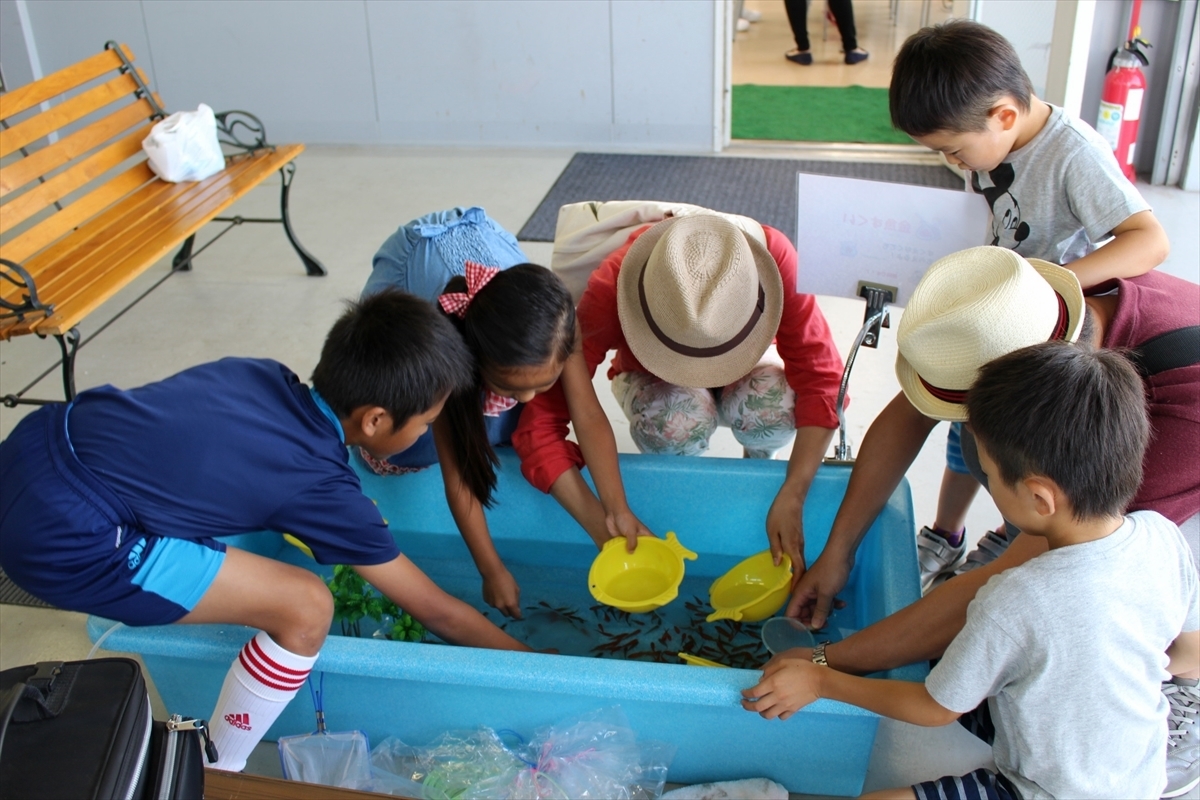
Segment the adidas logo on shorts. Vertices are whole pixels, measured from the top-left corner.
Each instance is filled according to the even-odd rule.
[[[224,716],[224,720],[232,726],[244,731],[251,731],[250,716],[248,713],[232,713]]]

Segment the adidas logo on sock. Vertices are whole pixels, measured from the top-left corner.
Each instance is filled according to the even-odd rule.
[[[232,726],[244,731],[251,731],[250,716],[248,713],[232,713],[224,716],[224,720]]]

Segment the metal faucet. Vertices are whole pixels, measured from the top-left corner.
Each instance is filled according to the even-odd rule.
[[[867,306],[864,316],[864,323],[860,330],[848,355],[840,384],[836,408],[839,425],[839,440],[834,449],[833,457],[824,459],[823,463],[831,465],[852,466],[855,460],[850,446],[846,441],[846,423],[844,409],[845,400],[850,374],[860,347],[877,347],[882,327],[889,327],[889,312],[888,305],[893,299],[892,292],[865,286],[860,289],[860,296],[867,298]]]

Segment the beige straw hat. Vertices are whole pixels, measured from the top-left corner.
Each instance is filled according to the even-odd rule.
[[[759,361],[776,334],[782,313],[783,287],[777,263],[766,248],[730,222],[718,216],[700,215],[666,219],[639,236],[623,258],[617,285],[618,313],[622,330],[634,356],[655,376],[677,385],[701,388],[723,387],[747,374]]]
[[[983,246],[954,253],[935,262],[923,276],[905,309],[897,331],[898,355],[895,370],[904,393],[917,410],[933,419],[960,421],[966,420],[965,394],[975,380],[978,369],[991,360],[1021,348],[1054,339],[1077,340],[1084,315],[1084,300],[1078,279],[1072,271],[1039,259],[1027,259],[1006,248]]]

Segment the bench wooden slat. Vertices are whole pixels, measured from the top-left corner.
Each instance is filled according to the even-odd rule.
[[[58,283],[71,279],[65,273],[75,262],[72,253],[95,252],[119,239],[123,228],[152,213],[164,204],[164,197],[169,197],[175,185],[156,180],[147,182],[120,202],[111,206],[85,224],[25,261],[23,265],[33,276],[37,285],[56,292]],[[18,303],[20,292],[16,287],[0,285],[0,298]]]
[[[146,125],[95,153],[36,187],[0,207],[0,234],[6,232],[51,204],[62,199],[118,165],[142,152],[141,142],[150,132],[152,125]]]
[[[50,109],[5,130],[0,130],[0,158],[7,157],[21,148],[121,98],[131,94],[139,89],[132,75],[122,74],[107,82],[60,103]]]
[[[85,83],[111,70],[120,69],[122,62],[114,50],[105,50],[78,63],[67,67],[39,80],[6,93],[0,99],[0,119],[6,119]],[[133,56],[125,46],[121,45],[122,51],[132,62]]]
[[[43,148],[6,167],[0,175],[0,198],[84,154],[153,115],[153,109],[148,100],[143,98],[86,127],[63,138],[55,146]]]
[[[177,248],[187,237],[193,234],[211,218],[261,182],[263,174],[278,168],[284,161],[271,158],[269,163],[260,163],[242,171],[243,175],[209,193],[207,202],[188,194],[180,203],[163,207],[165,213],[152,216],[123,231],[119,247],[112,247],[111,257],[95,265],[88,261],[69,270],[72,279],[69,296],[58,304],[53,315],[28,325],[30,331],[45,335],[58,335],[67,332],[88,314],[115,294],[131,280]],[[24,332],[19,326],[12,331],[14,335]]]
[[[24,262],[24,267],[34,278],[41,291],[70,296],[77,277],[74,273],[84,262],[88,268],[106,268],[112,260],[110,249],[123,247],[123,240],[133,236],[147,236],[146,230],[138,227],[143,221],[157,219],[167,209],[179,210],[204,201],[254,163],[239,158],[228,164],[224,171],[203,182],[178,184],[157,180],[149,182],[55,243]],[[0,297],[10,301],[17,293],[12,289],[0,286]]]
[[[71,249],[60,266],[63,277],[46,296],[57,298],[54,314],[44,319],[32,320],[0,331],[0,338],[32,331],[45,335],[60,335],[68,331],[93,310],[126,285],[129,281],[176,248],[203,225],[261,182],[265,175],[278,169],[304,150],[303,145],[289,145],[248,158],[232,160],[227,170],[198,185],[175,185],[189,190],[168,198],[159,197],[153,213],[142,214],[132,226],[124,216],[112,219],[103,231],[79,231],[92,235],[97,241],[112,236],[114,244],[101,252],[90,247]]]
[[[23,232],[12,240],[0,246],[0,256],[16,262],[21,263],[37,252],[140,186],[158,178],[149,168],[148,162],[143,161],[67,207]]]

